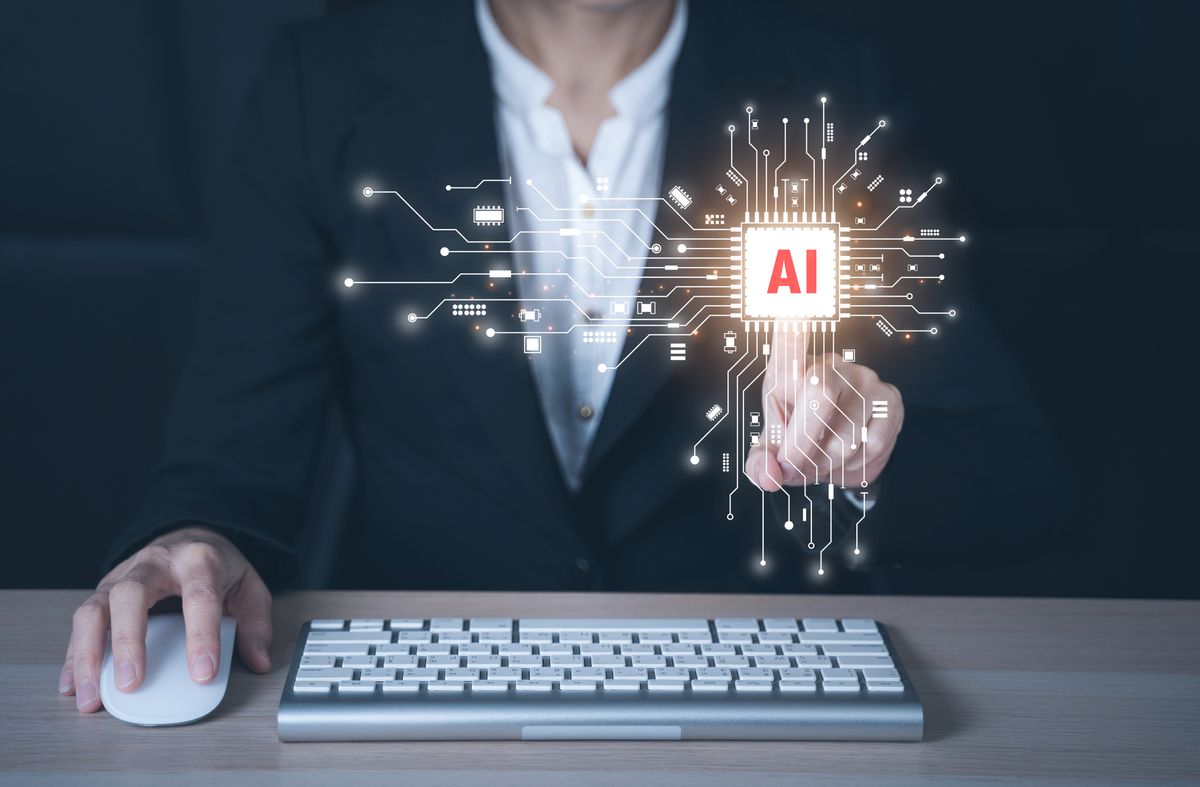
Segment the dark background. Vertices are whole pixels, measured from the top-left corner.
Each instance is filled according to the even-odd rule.
[[[1026,370],[1073,466],[1061,489],[1078,503],[1067,541],[1048,544],[1030,565],[989,580],[983,593],[1200,597],[1191,471],[1196,417],[1190,286],[1200,241],[1195,225],[1196,13],[1183,3],[863,4],[825,11],[862,33],[861,66],[887,75],[882,101],[926,122],[925,149],[940,153],[971,241],[966,260],[979,296]],[[0,5],[0,529],[0,584],[11,588],[94,585],[103,551],[135,507],[159,453],[166,406],[191,337],[208,204],[217,199],[210,176],[272,37],[285,24],[336,12],[353,3],[322,0],[127,0],[103,2],[40,0]],[[338,506],[318,487],[309,529],[335,538]],[[930,587],[942,592],[981,592],[981,587],[930,577]],[[309,566],[309,584],[320,581],[321,568]],[[331,448],[331,476],[341,468]]]

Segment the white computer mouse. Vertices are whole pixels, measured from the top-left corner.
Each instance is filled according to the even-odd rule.
[[[105,709],[114,717],[130,724],[146,726],[176,725],[190,723],[206,716],[218,707],[225,693],[232,659],[235,634],[235,619],[227,616],[222,618],[220,637],[220,661],[215,679],[207,684],[197,684],[189,675],[184,620],[182,614],[162,614],[149,616],[146,639],[147,659],[145,678],[141,686],[133,692],[123,692],[116,689],[111,642],[103,661],[100,683],[100,696]]]

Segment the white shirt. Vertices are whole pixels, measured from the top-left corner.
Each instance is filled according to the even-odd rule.
[[[635,312],[644,259],[653,240],[654,201],[622,202],[621,197],[645,198],[661,196],[666,135],[666,115],[672,71],[684,39],[687,12],[685,0],[679,0],[666,34],[654,53],[609,91],[608,99],[616,114],[601,122],[584,168],[576,155],[561,111],[545,105],[554,88],[554,81],[515,49],[503,36],[485,0],[476,0],[477,24],[491,65],[501,159],[511,182],[507,196],[510,227],[517,236],[513,271],[537,274],[515,277],[522,308],[539,312],[540,320],[524,322],[526,332],[542,334],[541,353],[529,357],[553,445],[568,487],[579,490],[586,459],[606,405],[615,372],[599,373],[598,365],[614,366],[621,356],[630,316]],[[579,235],[560,236],[559,228],[579,229]],[[632,211],[639,207],[648,218]]]

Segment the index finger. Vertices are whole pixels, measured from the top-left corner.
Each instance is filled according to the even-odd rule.
[[[220,656],[220,627],[224,598],[221,588],[221,572],[217,550],[209,544],[195,543],[184,548],[179,558],[178,574],[182,600],[182,608],[186,632],[189,672],[193,680],[199,683],[208,683],[216,677]]]

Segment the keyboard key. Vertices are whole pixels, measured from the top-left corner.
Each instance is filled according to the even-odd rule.
[[[633,644],[618,645],[618,652],[623,655],[629,656],[642,655],[654,655],[656,652],[656,646],[652,644],[635,643]]]
[[[425,644],[417,645],[415,649],[416,655],[421,656],[444,656],[451,655],[453,646],[446,644],[435,643],[433,644]]]
[[[430,620],[429,630],[433,632],[445,632],[462,631],[464,622],[462,618],[434,618]]]
[[[773,683],[765,681],[747,681],[739,680],[734,682],[736,690],[744,692],[763,692],[768,693],[773,690]]]
[[[766,644],[745,644],[740,647],[740,654],[746,656],[778,656],[777,649],[774,645]]]
[[[737,679],[740,681],[761,681],[772,682],[774,678],[774,670],[751,668],[737,669]]]
[[[349,627],[351,631],[379,631],[383,630],[385,621],[382,619],[351,619]]]
[[[638,668],[614,668],[612,671],[612,678],[619,681],[623,680],[644,681],[648,680],[648,674],[646,669]]]
[[[402,671],[402,679],[406,681],[418,681],[423,682],[437,680],[439,677],[439,669],[418,668],[416,669],[407,669]]]
[[[673,656],[676,655],[696,655],[696,645],[687,643],[674,643],[676,644],[662,645],[661,652],[665,655]]]
[[[426,691],[444,693],[462,693],[465,689],[465,684],[461,681],[432,681],[426,684]]]
[[[313,644],[346,643],[369,644],[379,644],[390,643],[392,632],[370,631],[309,631],[306,643]]]
[[[486,631],[478,633],[478,638],[479,642],[484,643],[495,644],[510,643],[512,638],[510,632],[490,632]]]
[[[507,644],[498,644],[496,648],[498,654],[503,656],[514,655],[530,655],[532,652],[532,648],[529,644],[515,643],[509,643]]]
[[[371,669],[376,667],[378,659],[374,656],[353,656],[343,658],[341,666],[346,668],[365,669]]]
[[[789,644],[793,642],[794,634],[786,632],[765,632],[758,635],[757,639],[760,643],[781,644]]]
[[[882,636],[876,633],[856,632],[831,632],[827,633],[807,631],[798,635],[800,644],[816,645],[833,644],[882,644]]]
[[[593,640],[593,636],[591,632],[562,632],[559,637],[560,642],[574,644],[591,644]]]
[[[412,643],[416,644],[429,643],[432,641],[432,634],[427,631],[401,631],[397,633],[396,638],[398,643]]]
[[[507,666],[515,668],[539,668],[543,666],[543,658],[539,655],[514,655],[506,657]]]
[[[489,668],[487,671],[487,680],[508,682],[521,680],[523,676],[523,670],[519,668]]]
[[[300,663],[300,667],[322,668],[335,666],[336,657],[331,655],[323,655],[319,656],[302,656]]]
[[[858,644],[834,644],[822,644],[822,653],[826,656],[888,656],[888,651],[883,644],[866,645]]]
[[[826,681],[822,683],[822,689],[827,692],[858,692],[860,687],[857,681],[852,682],[848,681]]]
[[[626,660],[624,656],[612,655],[594,655],[588,657],[590,664],[589,666],[605,668],[620,668],[626,666]]]
[[[550,643],[541,645],[537,649],[537,654],[543,656],[565,656],[574,655],[574,646],[569,644],[559,643]]]
[[[410,655],[388,655],[383,658],[383,667],[387,668],[402,669],[410,669],[419,667],[418,657]]]
[[[595,691],[597,686],[597,681],[591,680],[580,680],[573,679],[561,681],[559,685],[560,690],[566,692],[576,692]]]
[[[331,688],[332,682],[316,680],[306,680],[298,678],[293,685],[293,691],[302,694],[328,694]]]
[[[866,668],[861,670],[864,678],[869,682],[874,681],[883,681],[888,682],[901,680],[897,669],[879,668]]]
[[[729,669],[719,668],[704,668],[695,670],[696,674],[696,680],[710,680],[729,681],[731,678],[731,673]]]
[[[375,683],[367,681],[346,681],[338,684],[338,690],[340,694],[369,694],[375,691]]]
[[[473,655],[466,658],[466,667],[475,669],[498,668],[502,666],[502,660],[500,656],[495,656],[489,655],[485,656],[481,655]]]
[[[462,666],[463,659],[456,655],[435,655],[424,658],[424,666],[428,668],[440,669],[457,668]]]
[[[304,649],[304,655],[326,655],[343,656],[366,655],[370,652],[370,646],[365,644],[345,643],[316,643],[306,642]]]
[[[835,668],[828,668],[818,671],[823,681],[852,681],[857,682],[858,675],[853,669]]]
[[[492,618],[474,618],[469,621],[468,629],[474,632],[490,631],[495,632],[501,631],[506,632],[512,631],[513,623],[512,619]]]
[[[716,680],[693,680],[690,684],[692,691],[697,692],[724,692],[728,690],[728,682]]]
[[[517,691],[526,692],[550,692],[553,688],[554,684],[549,681],[518,681],[514,684]]]
[[[615,647],[611,644],[604,644],[592,643],[578,646],[580,654],[585,656],[594,655],[611,655],[615,653]]]
[[[655,668],[653,671],[653,679],[659,681],[687,681],[691,678],[690,670],[686,669],[672,668]]]
[[[704,631],[690,631],[680,632],[677,636],[678,642],[683,643],[701,644],[711,642],[711,633],[706,630]]]
[[[632,666],[637,667],[666,667],[666,657],[657,655],[633,655],[630,660]]]
[[[396,673],[395,669],[368,669],[360,671],[359,681],[372,681],[376,682],[385,681],[391,681],[395,679]]]
[[[393,682],[381,684],[383,693],[387,694],[394,693],[413,693],[419,691],[422,684],[416,681],[395,681]]]
[[[696,656],[673,656],[671,660],[674,667],[688,669],[696,669],[705,668],[710,666],[708,657],[702,656]]]
[[[798,656],[793,659],[796,666],[801,668],[818,669],[825,669],[832,668],[833,664],[829,658],[818,656]]]
[[[641,687],[641,682],[634,680],[606,680],[603,684],[604,691],[638,691]]]
[[[313,669],[301,668],[297,675],[297,679],[302,679],[308,681],[328,681],[332,682],[345,681],[349,681],[353,679],[354,669],[328,668],[311,668]]]
[[[749,667],[749,659],[743,656],[729,655],[718,655],[713,657],[713,667],[736,668],[744,668]]]
[[[719,633],[723,631],[730,632],[747,632],[758,633],[760,628],[757,620],[752,618],[719,618],[715,620],[715,627]]]
[[[797,621],[792,619],[767,618],[763,620],[763,628],[768,632],[799,632]]]
[[[869,619],[844,619],[842,622],[842,629],[847,632],[878,632],[876,621]]]
[[[456,646],[457,654],[461,656],[480,656],[478,655],[488,656],[492,655],[493,648],[492,645],[484,643],[463,643]]]
[[[565,656],[553,656],[549,657],[549,667],[555,667],[568,668],[581,667],[585,667],[584,657],[576,655],[569,655]]]
[[[628,644],[632,643],[633,636],[632,632],[612,631],[607,631],[603,632],[599,632],[597,636],[597,642],[604,644]]]
[[[700,653],[705,656],[728,655],[736,655],[736,645],[727,643],[718,643],[716,644],[704,644],[700,646]]]
[[[785,692],[816,692],[816,681],[810,682],[792,681],[790,682],[782,682],[778,684],[780,691]]]
[[[901,682],[895,681],[867,681],[867,690],[870,692],[903,692],[904,688]]]
[[[790,644],[785,644],[781,646],[782,654],[789,656],[818,655],[817,648],[812,645]]]
[[[421,630],[424,626],[424,621],[420,619],[391,619],[389,622],[389,628],[393,630]]]
[[[650,680],[647,684],[647,688],[653,692],[682,692],[686,685],[686,681],[682,681]]]
[[[554,638],[554,634],[550,632],[522,632],[519,636],[520,642],[528,644],[545,644],[552,643]]]
[[[815,682],[817,674],[814,670],[810,669],[793,668],[791,669],[785,669],[780,671],[780,681],[794,681]]]
[[[753,665],[760,668],[775,669],[785,669],[791,667],[791,660],[784,656],[757,656],[752,658]]]
[[[345,621],[341,619],[319,619],[310,621],[310,630],[342,630],[345,625]]]
[[[463,644],[470,643],[472,639],[472,633],[463,631],[444,631],[435,633],[437,643],[456,644]]]
[[[669,632],[656,632],[640,631],[638,634],[639,643],[660,644],[658,645],[673,643],[673,635]]]
[[[550,667],[529,668],[528,680],[539,680],[560,681],[565,678],[565,673],[563,669]]]
[[[708,621],[701,619],[521,619],[518,624],[522,633],[529,631],[538,631],[555,633],[580,631],[587,632],[619,632],[646,631],[685,632],[709,632]]]
[[[754,638],[753,634],[746,632],[733,632],[719,631],[717,638],[720,643],[729,643],[733,644],[748,643],[752,643]]]
[[[586,667],[580,668],[570,668],[570,679],[577,681],[603,681],[606,677],[606,670],[602,668]]]
[[[832,619],[812,618],[807,618],[802,621],[805,633],[809,633],[818,632],[816,633],[838,632],[839,628],[836,620]]]
[[[480,679],[480,674],[478,670],[466,668],[454,668],[444,670],[443,679],[447,681],[474,681]]]
[[[507,692],[509,685],[508,681],[486,680],[476,681],[471,683],[472,692]]]
[[[855,669],[872,668],[893,668],[894,664],[891,658],[884,656],[842,656],[837,658],[838,667]]]

